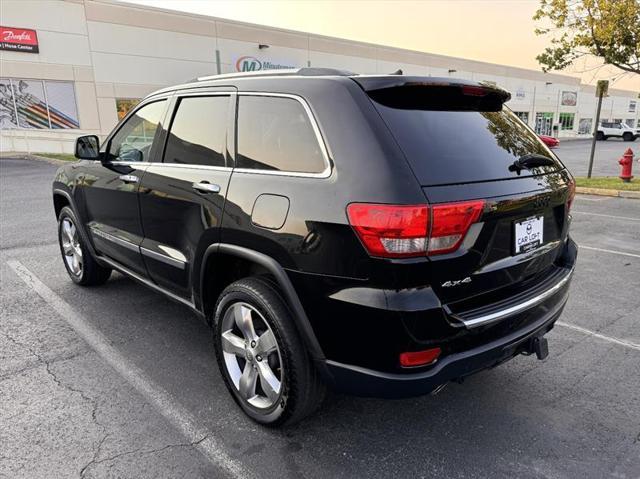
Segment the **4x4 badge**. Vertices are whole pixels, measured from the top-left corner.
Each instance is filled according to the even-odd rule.
[[[441,287],[450,287],[457,286],[461,284],[466,284],[471,282],[472,281],[470,277],[466,277],[466,278],[459,280],[447,281],[441,285],[443,286]]]

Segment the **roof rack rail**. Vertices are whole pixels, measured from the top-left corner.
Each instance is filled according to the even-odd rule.
[[[329,68],[303,67],[302,68],[288,69],[279,69],[244,72],[222,74],[199,77],[193,81],[204,81],[231,78],[245,78],[265,76],[353,76],[357,74],[344,70]]]

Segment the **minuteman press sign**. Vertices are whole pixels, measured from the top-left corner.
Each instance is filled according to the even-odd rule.
[[[297,67],[290,62],[288,61],[285,62],[273,61],[266,59],[261,59],[251,56],[241,56],[235,60],[235,70],[238,72],[259,71],[281,69],[292,69]]]
[[[19,28],[0,26],[0,50],[6,50],[29,53],[39,53],[37,34],[35,30]]]

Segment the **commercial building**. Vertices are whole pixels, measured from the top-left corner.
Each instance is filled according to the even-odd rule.
[[[82,134],[106,135],[129,108],[151,91],[166,85],[184,82],[199,76],[239,71],[309,66],[342,68],[360,73],[389,73],[401,69],[406,74],[454,77],[494,82],[513,93],[509,107],[540,133],[573,138],[591,133],[596,106],[595,89],[573,77],[499,65],[242,23],[223,19],[131,5],[105,0],[65,0],[49,1],[3,0],[0,45],[0,105],[1,151],[34,152],[72,152],[74,138]],[[602,106],[602,118],[637,126],[639,117],[638,92],[611,89]]]

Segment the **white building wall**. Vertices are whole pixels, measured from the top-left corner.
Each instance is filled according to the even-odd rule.
[[[32,54],[2,51],[0,59],[0,78],[56,80],[73,82],[80,128],[66,130],[3,129],[0,135],[0,151],[72,151],[75,136],[91,133],[105,136],[118,121],[116,99],[138,99],[163,86],[184,82],[196,77],[236,71],[240,57],[251,57],[261,63],[269,62],[290,67],[333,67],[367,74],[390,73],[400,69],[407,75],[427,75],[493,82],[511,92],[512,98],[508,105],[514,112],[527,112],[529,125],[535,127],[537,113],[553,114],[553,124],[558,125],[560,113],[574,114],[572,130],[558,130],[553,133],[564,138],[577,136],[581,119],[595,118],[596,101],[593,87],[581,85],[576,78],[448,57],[246,24],[213,18],[121,4],[108,0],[3,0],[2,24],[35,29],[39,38],[40,54]],[[603,102],[602,119],[634,120],[637,125],[640,112],[640,102],[636,93],[614,90]],[[578,92],[576,107],[561,105],[562,91]],[[636,112],[629,112],[629,103],[636,100]],[[257,48],[259,44],[269,45],[264,49]]]

